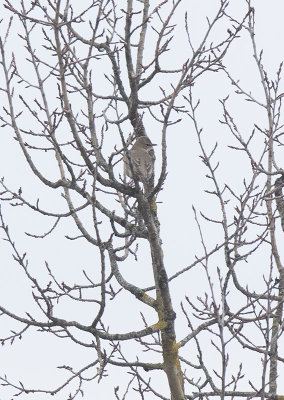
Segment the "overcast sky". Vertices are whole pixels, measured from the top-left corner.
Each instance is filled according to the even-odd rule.
[[[202,163],[196,136],[190,119],[185,117],[180,124],[168,129],[168,176],[164,189],[159,195],[159,212],[167,272],[171,275],[194,261],[196,255],[202,255],[202,248],[191,205],[212,217],[220,217],[217,201],[212,201],[204,191],[209,188],[205,167]],[[222,108],[219,100],[231,94],[230,103],[235,120],[244,132],[249,133],[255,123],[266,128],[266,118],[260,109],[233,95],[234,89],[222,73],[207,73],[195,85],[193,91],[196,101],[200,98],[199,123],[204,130],[205,142],[208,149],[218,141],[217,157],[220,161],[219,176],[222,182],[229,181],[236,190],[241,190],[249,162],[226,146],[237,145],[219,121],[222,117]],[[9,208],[5,202],[3,208],[5,219],[20,250],[28,252],[32,271],[45,277],[45,260],[55,269],[60,283],[64,279],[71,284],[82,278],[82,270],[95,264],[96,252],[82,240],[78,244],[63,238],[66,233],[75,235],[76,231],[72,221],[62,224],[54,234],[43,241],[27,237],[25,233],[41,234],[51,228],[51,223],[21,208]],[[0,348],[0,375],[6,374],[12,379],[23,381],[30,387],[55,388],[69,374],[62,370],[55,370],[55,366],[73,364],[78,369],[97,357],[88,350],[50,337],[46,334],[36,335],[29,333],[22,340]],[[7,127],[1,130],[0,163],[0,177],[5,176],[6,184],[16,190],[21,186],[25,195],[33,202],[39,197],[41,206],[60,208],[64,205],[33,177],[16,142],[12,140],[13,132]],[[282,0],[256,0],[254,4],[256,12],[256,40],[259,52],[263,48],[263,62],[270,78],[274,78],[280,62],[284,59],[284,26],[283,21],[284,5]],[[23,274],[13,260],[8,245],[4,241],[0,243],[2,277],[0,283],[0,303],[23,316],[25,312],[36,313],[28,286],[23,280]],[[206,28],[206,16],[212,17],[219,4],[218,0],[185,0],[176,14],[177,36],[173,43],[170,62],[182,61],[189,48],[184,36],[184,12],[188,10],[189,24],[193,41],[197,45]],[[244,32],[228,52],[225,60],[234,79],[239,80],[242,86],[263,102],[264,97],[252,53],[252,49],[248,34]],[[137,303],[132,303],[122,294],[106,313],[105,324],[110,324],[112,333],[143,328],[140,317],[133,318],[138,311],[148,312],[149,323],[155,323],[156,315]],[[192,271],[187,281],[183,278],[177,278],[171,285],[174,307],[178,309],[180,303],[189,292],[192,299],[208,290],[208,284],[199,268]],[[128,280],[142,287],[153,285],[147,249],[142,244],[138,263],[132,259],[125,263],[124,272]],[[96,387],[96,395],[109,399],[113,397],[113,387],[119,385],[123,388],[127,381],[127,377],[119,375],[116,370],[114,377],[109,367],[109,376]],[[91,305],[70,309],[62,304],[60,311],[65,318],[75,319],[74,315],[83,323],[90,323]],[[256,288],[262,288],[262,275],[266,269],[256,269],[244,264],[246,283]],[[222,241],[222,231],[204,224],[207,247],[212,248]],[[22,59],[24,52],[21,42],[16,34],[19,25],[16,19],[13,23],[10,46],[17,58]],[[154,125],[147,125],[147,132],[153,142],[157,143],[157,174],[161,163],[161,134]],[[232,357],[237,364],[232,366],[232,372],[236,372],[238,362],[244,362],[246,371],[251,371],[255,364],[255,358],[238,359],[237,348],[232,347]],[[246,2],[242,0],[230,0],[230,10],[238,18],[245,13]],[[7,318],[2,318],[0,337],[6,336],[10,330],[19,326]],[[184,337],[187,331],[186,321],[181,318],[177,323],[178,340]],[[284,393],[284,366],[279,367],[279,394]],[[1,34],[10,16],[0,3],[0,14],[3,18]],[[9,400],[14,392],[4,388],[0,392],[0,400]],[[225,261],[217,258],[212,266],[212,278],[216,279],[216,269]],[[92,382],[86,388],[86,399],[92,399]],[[216,38],[227,30],[227,26],[221,26],[214,34]],[[45,399],[42,395],[24,396],[20,399]],[[209,364],[214,366],[216,354],[208,354]],[[261,371],[256,370],[252,376],[258,382]],[[6,104],[5,94],[0,92],[1,104]],[[280,167],[283,155],[279,151],[278,159]],[[60,400],[66,399],[66,393],[56,397]],[[47,156],[46,169],[51,168]],[[130,360],[135,358],[128,348]],[[261,261],[261,254],[255,260]],[[167,383],[161,381],[161,388]]]

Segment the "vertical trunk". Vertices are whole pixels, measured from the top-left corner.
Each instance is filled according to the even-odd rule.
[[[283,301],[280,300],[274,316],[271,334],[270,355],[270,360],[269,383],[269,392],[272,398],[276,398],[277,394],[277,387],[278,365],[278,359],[277,361],[278,353],[278,341],[279,329],[281,325],[283,313]],[[283,300],[284,292],[284,273],[283,276],[280,276],[279,289],[279,295]]]
[[[180,366],[178,354],[178,345],[176,342],[175,328],[174,323],[176,316],[172,306],[171,298],[168,283],[168,279],[164,264],[162,247],[157,220],[151,206],[143,195],[139,200],[142,212],[149,234],[149,241],[151,249],[152,263],[153,271],[155,282],[159,316],[160,321],[165,321],[166,325],[161,333],[164,370],[167,376],[172,400],[185,400],[183,377]]]

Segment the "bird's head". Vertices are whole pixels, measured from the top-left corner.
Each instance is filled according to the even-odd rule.
[[[153,144],[150,139],[146,136],[141,136],[136,139],[135,146],[140,147],[141,147],[146,150],[150,150],[153,146],[156,146],[156,144]]]

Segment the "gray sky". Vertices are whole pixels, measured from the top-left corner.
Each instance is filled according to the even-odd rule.
[[[193,262],[195,257],[203,254],[192,206],[213,218],[220,217],[218,202],[212,200],[203,190],[210,188],[205,168],[200,159],[200,152],[193,126],[189,118],[184,117],[181,123],[170,128],[168,134],[168,176],[164,189],[159,195],[159,213],[166,265],[169,276]],[[255,123],[265,128],[267,124],[266,117],[261,109],[234,94],[234,89],[222,73],[210,73],[204,75],[196,84],[193,91],[196,100],[201,99],[198,118],[200,126],[204,129],[204,140],[208,150],[217,141],[219,146],[215,158],[220,160],[218,176],[222,182],[230,181],[233,188],[240,191],[249,164],[246,158],[226,146],[237,144],[227,130],[218,122],[222,117],[222,108],[219,100],[231,94],[229,102],[231,110],[244,135],[249,135]],[[26,236],[25,232],[41,234],[51,228],[51,222],[20,207],[10,209],[5,202],[3,206],[4,217],[20,250],[28,252],[31,271],[47,281],[45,261],[56,271],[59,282],[66,279],[71,285],[82,279],[82,269],[91,270],[96,262],[97,252],[82,240],[70,242],[64,238],[64,234],[77,235],[73,221],[65,221],[52,236],[40,241]],[[36,335],[31,332],[11,345],[7,344],[0,349],[1,353],[0,375],[6,374],[11,380],[22,381],[29,387],[55,388],[69,374],[62,369],[55,371],[55,366],[73,364],[77,369],[96,358],[89,350],[44,334]],[[15,189],[23,187],[23,194],[33,201],[39,198],[42,207],[61,209],[64,203],[60,197],[45,188],[31,174],[15,141],[11,129],[6,128],[1,131],[0,161],[1,177],[5,176],[6,185]],[[255,4],[256,16],[256,39],[259,51],[263,48],[263,62],[270,78],[274,77],[280,63],[284,58],[284,49],[281,43],[284,33],[283,17],[284,7],[282,0],[256,0]],[[0,302],[13,312],[37,314],[28,286],[23,280],[24,276],[11,256],[10,250],[5,242],[0,242],[2,278],[0,284]],[[177,34],[169,60],[183,60],[189,49],[184,40],[184,13],[187,7],[193,41],[197,45],[206,27],[206,16],[211,17],[219,4],[218,0],[187,0],[176,14]],[[225,60],[234,79],[239,80],[242,87],[263,102],[264,97],[256,67],[252,55],[252,49],[247,33],[243,32],[229,51]],[[106,311],[105,323],[110,325],[110,332],[123,332],[129,330],[142,329],[143,323],[136,309],[147,314],[148,323],[156,323],[156,315],[140,304],[130,301],[128,296],[121,294]],[[181,302],[187,294],[193,299],[209,290],[204,272],[199,266],[188,273],[187,278],[178,278],[171,284],[174,306],[178,312],[177,329],[177,340],[183,338],[187,333],[186,321],[178,310]],[[142,287],[152,286],[152,275],[147,248],[141,243],[138,262],[130,258],[123,266],[123,273],[129,281]],[[254,257],[253,263],[242,263],[240,280],[255,290],[263,290],[262,276],[270,270],[263,265],[270,260],[260,253]],[[235,373],[239,363],[243,362],[245,372],[250,372],[249,378],[259,382],[261,370],[254,368],[256,357],[246,352],[240,353],[238,346],[232,345],[230,357],[230,373]],[[124,390],[128,377],[115,370],[115,376],[110,366],[109,376],[96,386],[96,395],[114,399],[113,387],[118,385]],[[65,318],[76,319],[83,323],[89,324],[93,305],[82,305],[71,309],[64,303],[57,309]],[[222,231],[201,220],[207,245],[209,249],[222,242]],[[153,142],[158,143],[156,168],[158,174],[161,161],[161,136],[158,127],[148,121],[147,132]],[[18,22],[14,20],[11,45],[17,59],[23,58],[23,49],[16,33]],[[217,288],[217,267],[224,268],[224,261],[221,254],[212,259],[210,270]],[[0,332],[0,337],[6,336],[11,329],[17,330],[18,324],[3,317]],[[230,7],[236,18],[244,13],[245,1],[230,1]],[[204,348],[208,350],[208,364],[212,369],[215,365],[218,355],[209,349],[209,344],[204,337]],[[279,367],[279,394],[284,393],[284,365]],[[14,392],[4,388],[0,394],[0,400],[9,400]],[[91,398],[94,383],[89,383],[85,389],[85,399]],[[4,19],[2,25],[6,25],[8,13],[0,3],[0,14]],[[255,140],[255,155],[261,149],[263,137]],[[212,38],[220,37],[227,27],[221,25]],[[131,361],[136,357],[130,345],[126,350]],[[53,171],[47,154],[42,165]],[[20,399],[45,399],[41,394],[29,397],[24,395]],[[247,381],[241,385],[242,389],[250,390]],[[65,391],[56,398],[62,400],[67,397]],[[164,388],[168,384],[162,380],[157,387]],[[2,103],[6,102],[4,93],[0,92]],[[279,150],[278,160],[281,167],[282,155]],[[113,137],[109,136],[109,145],[113,144]],[[141,360],[148,356],[142,353]],[[22,61],[25,69],[28,65]]]

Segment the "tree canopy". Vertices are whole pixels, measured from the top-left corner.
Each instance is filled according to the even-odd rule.
[[[258,40],[258,3],[253,1],[203,0],[198,3],[186,0],[92,0],[85,2],[66,0],[4,1],[1,28],[1,166],[4,176],[1,180],[2,294],[0,298],[2,353],[20,356],[18,370],[6,361],[0,371],[3,395],[37,399],[53,397],[60,399],[100,396],[117,399],[205,399],[245,398],[278,399],[283,390],[283,311],[284,275],[282,246],[284,225],[282,150],[282,64],[275,56],[276,73],[270,66]],[[155,173],[141,179],[131,157],[132,144],[143,135],[158,145],[150,149],[150,162],[156,156]]]

